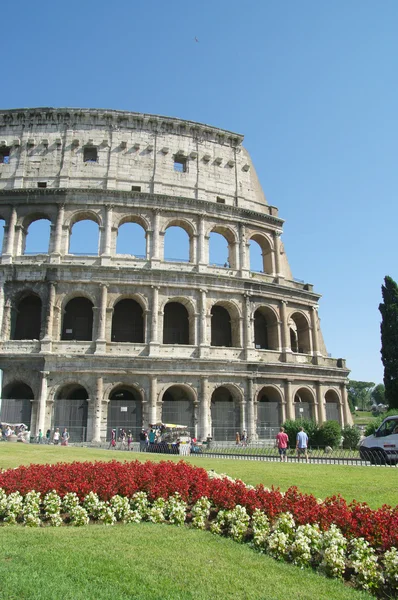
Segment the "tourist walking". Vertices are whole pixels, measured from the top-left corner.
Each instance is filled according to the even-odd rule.
[[[248,446],[247,445],[247,433],[244,429],[240,437],[241,445],[244,447]]]
[[[62,435],[62,438],[61,445],[66,446],[68,445],[68,442],[70,438],[69,434],[67,430],[67,428],[64,428]]]
[[[50,444],[51,438],[51,431],[49,428],[46,432],[46,444]]]
[[[147,450],[148,436],[146,431],[144,430],[146,429],[142,429],[139,436],[140,446],[140,452],[144,452]]]
[[[298,433],[297,432],[296,443],[297,457],[299,462],[301,456],[305,456],[306,461],[308,464],[308,450],[307,452],[308,444],[308,436],[303,427],[300,427],[300,429]]]
[[[56,428],[53,435],[53,441],[54,445],[58,445],[60,440],[60,435],[59,428]]]
[[[111,431],[111,437],[108,449],[112,448],[115,449],[116,449],[116,431],[117,430],[113,429]]]
[[[280,457],[281,462],[287,462],[287,450],[289,438],[285,431],[284,427],[280,427],[280,431],[279,432],[276,436],[276,446],[277,446]]]
[[[126,433],[124,429],[121,429],[119,435],[120,445],[119,449],[121,450],[125,450],[127,446],[126,441]]]
[[[131,431],[129,429],[127,436],[127,448],[129,452],[131,450],[131,446],[133,439]]]

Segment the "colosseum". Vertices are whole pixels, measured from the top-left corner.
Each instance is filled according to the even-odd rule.
[[[352,422],[345,391],[348,373],[344,359],[330,357],[325,348],[318,315],[318,296],[312,285],[293,278],[281,239],[283,223],[276,207],[267,204],[241,134],[177,118],[110,110],[37,108],[0,110],[0,221],[4,227],[0,272],[0,367],[3,371],[1,421],[30,423],[32,433],[67,426],[72,440],[98,443],[109,438],[111,427],[130,428],[136,438],[141,427],[158,421],[187,425],[198,439],[231,440],[245,428],[251,441],[269,438],[285,419],[311,417],[320,423],[335,418],[342,425]],[[95,252],[74,252],[72,241],[83,221],[95,229]],[[39,223],[47,225],[48,239],[39,238],[46,251],[29,248],[28,235]],[[186,256],[174,260],[168,248],[177,234],[186,238]],[[212,261],[212,243],[225,243],[225,260]],[[135,251],[120,250],[118,240],[123,233]],[[261,259],[261,269],[251,270],[251,256],[255,251]]]

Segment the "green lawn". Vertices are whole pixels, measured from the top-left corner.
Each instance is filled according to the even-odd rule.
[[[303,492],[312,493],[320,499],[339,493],[349,501],[353,499],[367,502],[373,509],[385,503],[395,506],[398,501],[398,467],[390,467],[310,464],[305,464],[225,459],[214,459],[203,457],[188,457],[190,463],[230,475],[252,485],[262,483],[268,487],[275,486],[285,490],[291,485],[295,485]],[[117,459],[122,460],[180,460],[179,456],[91,449],[89,448],[29,445],[0,443],[0,468],[13,468],[20,464],[41,463],[52,463],[60,461],[103,460]]]
[[[247,546],[197,530],[172,526],[142,523],[138,525],[119,525],[107,527],[96,524],[81,528],[68,527],[31,529],[20,526],[0,528],[0,597],[9,600],[118,600],[131,599],[154,600],[203,600],[242,598],[246,600],[284,600],[288,597],[304,600],[370,600],[371,596],[341,583],[259,554]],[[280,486],[283,490],[294,484],[302,490],[323,498],[339,491],[344,497],[365,500],[375,507],[385,503],[396,503],[398,469],[386,468],[264,462],[191,457],[187,460],[194,464],[238,477],[248,483]],[[179,457],[80,448],[11,444],[1,443],[0,448],[0,467],[11,468],[23,464],[81,460],[179,460]]]
[[[121,525],[110,527],[95,525],[77,529],[72,527],[32,529],[17,527],[3,529],[0,538],[0,597],[9,600],[209,600],[241,598],[245,600],[285,600],[290,597],[300,600],[370,600],[371,596],[348,587],[338,581],[325,578],[308,570],[303,570],[259,554],[247,546],[202,531],[172,526],[143,523],[138,525]]]

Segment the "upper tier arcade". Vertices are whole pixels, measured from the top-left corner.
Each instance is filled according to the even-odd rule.
[[[243,135],[194,122],[167,117],[122,111],[95,109],[36,108],[4,110],[0,111],[0,189],[29,189],[38,187],[57,188],[88,188],[162,194],[203,200],[263,212],[267,204],[249,154],[242,145]],[[266,212],[278,213],[275,208],[267,206]]]

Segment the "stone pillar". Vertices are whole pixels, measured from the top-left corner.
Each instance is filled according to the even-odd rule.
[[[159,299],[159,286],[152,286],[152,303],[151,326],[150,353],[151,355],[155,349],[159,346],[158,323]]]
[[[241,276],[246,277],[249,270],[248,251],[248,245],[246,241],[246,233],[244,225],[240,223],[239,228],[239,246],[240,262],[240,266]],[[238,265],[235,266],[238,268]]]
[[[159,259],[159,210],[155,210],[153,214],[152,238],[152,254],[151,256],[152,260],[158,261]]]
[[[290,343],[290,335],[287,320],[287,314],[286,305],[287,305],[286,301],[282,300],[280,304],[281,316],[281,322],[282,344],[282,351],[285,355],[285,361],[287,358],[287,354],[291,352]]]
[[[198,245],[197,259],[198,261],[198,266],[205,265],[205,260],[204,256],[205,252],[205,222],[202,214],[199,218],[197,243]]]
[[[45,425],[46,413],[47,391],[48,390],[47,383],[48,371],[41,371],[41,377],[39,397],[38,406],[38,415],[36,423],[36,428],[35,435],[37,436],[40,428],[44,436],[45,430],[44,432]]]
[[[240,431],[247,430],[246,421],[246,402],[243,398],[240,403]]]
[[[294,420],[295,420],[294,398],[292,398],[291,385],[291,381],[287,380],[285,380],[285,395],[287,419]]]
[[[318,406],[318,411],[319,423],[321,424],[325,422],[326,420],[326,413],[325,400],[323,396],[322,389],[322,382],[318,381],[316,383],[316,395]]]
[[[312,416],[315,422],[318,423],[319,421],[319,416],[318,403],[315,399],[313,407],[313,414]]]
[[[53,332],[53,326],[54,308],[56,292],[56,286],[55,282],[50,282],[48,288],[47,316],[46,320],[45,337],[44,339],[52,340]]]
[[[60,257],[62,253],[61,251],[62,245],[62,237],[64,221],[64,217],[65,205],[61,203],[58,207],[57,219],[55,227],[54,239],[52,256],[56,259]]]
[[[151,425],[157,422],[157,398],[158,394],[157,385],[157,376],[150,376],[150,398],[149,417],[149,421]]]
[[[15,208],[13,208],[11,213],[10,218],[7,229],[7,238],[5,250],[5,253],[2,258],[2,262],[12,262],[12,258],[14,254],[15,231],[17,218],[17,213]]]
[[[201,377],[200,403],[199,404],[199,427],[198,436],[201,441],[206,440],[207,436],[211,434],[211,427],[209,411],[208,384],[208,377]]]
[[[113,205],[106,205],[105,222],[104,236],[104,240],[102,245],[102,254],[107,255],[105,256],[110,256],[111,252],[111,241],[112,231],[113,209]]]
[[[353,425],[353,421],[351,413],[349,406],[347,395],[347,391],[346,384],[342,383],[340,387],[341,396],[341,400],[343,409],[344,419],[344,425],[342,421],[342,426],[349,425]]]
[[[198,261],[197,258],[197,254],[198,244],[197,239],[198,241],[198,236],[197,234],[193,234],[190,238],[190,247],[189,262],[196,265]]]
[[[0,280],[0,341],[2,338],[2,334],[1,336],[2,330],[4,312],[5,297],[4,296],[4,282]]]
[[[248,437],[249,441],[256,440],[257,438],[256,426],[255,419],[254,410],[253,387],[253,380],[250,376],[247,380],[247,429]]]
[[[96,393],[94,401],[93,420],[93,426],[92,430],[93,432],[92,443],[101,443],[101,429],[102,411],[103,389],[103,376],[98,376],[96,382]]]
[[[194,436],[197,440],[198,437],[199,421],[199,403],[198,401],[194,401],[193,403],[194,421]]]
[[[1,338],[2,340],[6,340],[10,339],[11,335],[10,329],[11,321],[11,301],[12,300],[8,299],[5,302],[4,307],[2,323]]]
[[[253,347],[253,338],[252,331],[253,331],[252,324],[251,315],[251,311],[250,294],[244,294],[244,338],[243,343],[245,360],[248,360],[250,351]]]
[[[287,404],[285,399],[281,399],[281,404],[280,408],[281,412],[281,423],[283,424],[286,420],[287,419],[286,412],[286,404]]]
[[[100,304],[98,312],[97,331],[96,344],[96,348],[95,353],[106,353],[106,329],[107,307],[107,284],[101,284],[100,287],[101,293]]]
[[[199,353],[200,357],[204,357],[206,353],[206,348],[208,347],[207,324],[207,316],[206,312],[207,306],[207,289],[200,289],[200,304],[199,327]]]
[[[316,355],[315,356],[320,354],[319,349],[318,326],[317,314],[317,310],[315,306],[311,306],[311,319],[312,335],[312,339],[313,355]]]
[[[282,272],[281,274],[280,255],[280,236],[279,232],[274,231],[274,253],[275,271],[275,275],[278,277],[283,277]]]

